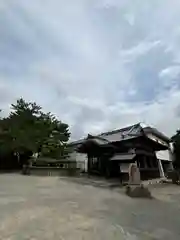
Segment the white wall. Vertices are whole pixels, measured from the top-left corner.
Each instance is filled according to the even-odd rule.
[[[73,152],[69,154],[70,161],[71,160],[77,161],[77,166],[79,167],[86,172],[87,172],[88,164],[88,159],[87,154],[79,153],[75,151],[73,151]]]
[[[160,150],[162,151],[157,151],[156,153],[156,157],[161,160],[172,161],[172,157],[170,151],[168,150]]]
[[[169,144],[161,139],[155,136],[154,134],[149,133],[145,135],[152,140],[161,144],[170,148],[167,150],[156,151],[156,155],[157,159],[169,161],[172,161],[173,159],[173,153],[172,144]]]

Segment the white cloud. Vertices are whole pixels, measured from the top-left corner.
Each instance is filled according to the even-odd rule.
[[[180,54],[180,37],[179,32],[180,12],[180,4],[178,0],[174,0],[174,5],[171,0],[149,1],[118,0],[108,1],[73,0],[63,1],[54,0],[50,1],[40,0],[23,1],[19,0],[15,2],[3,0],[1,4],[0,27],[0,77],[1,107],[6,111],[10,103],[19,96],[31,100],[36,101],[43,106],[45,110],[54,112],[59,118],[70,123],[73,138],[78,138],[90,132],[95,133],[120,127],[142,121],[155,125],[161,130],[168,134],[172,134],[178,127],[180,115],[176,112],[179,107],[180,94],[178,78],[180,69],[177,64]]]
[[[141,42],[137,45],[136,46],[131,48],[127,50],[120,50],[120,58],[123,58],[123,61],[126,62],[133,61],[138,57],[142,55],[147,54],[149,50],[150,51],[152,48],[159,47],[157,46],[161,44],[161,41],[159,40],[155,40],[157,41],[148,42],[150,41],[145,41]]]
[[[12,0],[7,0],[5,1],[1,1],[0,4],[0,13],[6,10],[7,10],[8,6],[12,3]]]
[[[127,21],[129,24],[129,25],[133,26],[135,22],[135,18],[133,14],[128,13],[124,15],[124,17]]]
[[[171,66],[167,68],[160,71],[162,72],[159,73],[159,77],[164,78],[168,78],[173,79],[179,76],[180,72],[180,66]]]

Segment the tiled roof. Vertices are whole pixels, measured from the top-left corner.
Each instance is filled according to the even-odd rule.
[[[116,130],[109,132],[103,133],[99,135],[98,136],[103,138],[111,142],[122,141],[120,140],[125,140],[129,139],[134,138],[141,135],[142,133],[142,128],[140,124],[138,123],[139,124],[132,125],[128,127]]]
[[[68,143],[69,146],[75,146],[83,143],[86,139],[82,139],[78,140],[71,142]]]
[[[139,122],[138,124],[132,125],[124,128],[111,131],[106,132],[96,135],[88,135],[88,138],[96,138],[98,143],[102,144],[106,144],[108,142],[114,142],[134,138],[141,135],[142,133],[142,128]],[[80,139],[80,140],[69,143],[70,146],[76,146],[81,144],[87,139]]]
[[[132,125],[122,128],[111,131],[108,131],[97,135],[99,136],[103,136],[111,134],[113,134],[121,132],[126,132],[130,130],[130,128],[131,130],[133,126],[134,127],[139,126],[139,123],[137,124]]]
[[[164,135],[164,134],[160,132],[156,129],[142,123],[138,123],[127,127],[111,131],[106,132],[96,135],[88,135],[88,138],[96,138],[99,143],[103,144],[103,141],[105,145],[107,142],[105,141],[111,142],[115,142],[119,141],[126,140],[138,137],[145,133],[145,134],[149,132],[154,134],[168,142],[169,138]],[[78,145],[84,142],[87,139],[81,139],[81,140],[70,143],[70,145]]]
[[[88,135],[88,139],[91,140],[91,139],[95,141],[97,144],[102,145],[110,143],[106,138],[99,136]]]

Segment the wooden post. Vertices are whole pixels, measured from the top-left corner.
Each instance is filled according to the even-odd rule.
[[[158,160],[158,165],[160,176],[161,177],[165,177],[164,171],[161,160],[160,159],[156,159]]]

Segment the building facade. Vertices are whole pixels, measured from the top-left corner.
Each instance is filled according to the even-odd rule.
[[[171,146],[169,138],[154,128],[139,123],[134,125],[121,129],[96,135],[88,135],[87,138],[81,140],[70,144],[70,145],[74,147],[74,157],[79,163],[79,160],[84,161],[84,171],[86,171],[90,174],[97,174],[102,175],[108,177],[119,177],[125,180],[128,176],[129,166],[130,163],[136,163],[140,170],[142,180],[143,179],[147,179],[159,177],[163,177],[166,175],[166,171],[170,168],[172,168],[172,151],[170,147]]]

